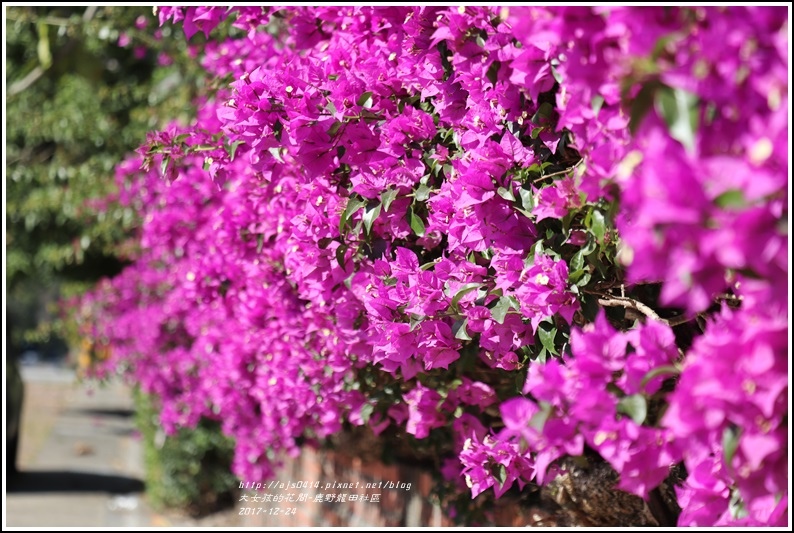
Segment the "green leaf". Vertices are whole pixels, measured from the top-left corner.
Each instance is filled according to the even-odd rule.
[[[595,236],[598,243],[602,243],[603,242],[606,230],[606,224],[604,216],[602,212],[596,209],[592,211],[591,228]]]
[[[565,81],[564,80],[562,76],[557,69],[553,66],[551,68],[552,75],[557,82],[561,84]]]
[[[376,206],[367,209],[363,217],[363,221],[366,232],[369,235],[371,232],[371,228],[375,220],[379,215],[381,211],[381,204],[377,204]]]
[[[597,94],[592,97],[591,102],[592,109],[596,117],[597,117],[605,101],[602,95]]]
[[[516,200],[516,198],[512,190],[504,187],[499,187],[497,190],[497,194],[504,199],[512,202]]]
[[[596,251],[597,246],[595,241],[589,234],[587,237],[587,243],[579,249],[579,254],[581,251],[582,257],[586,257]],[[578,269],[583,267],[579,266],[575,268]]]
[[[554,111],[553,105],[548,102],[543,102],[538,109],[531,119],[531,123],[541,125],[541,120],[548,121]]]
[[[729,503],[729,510],[731,517],[735,520],[739,520],[748,516],[749,514],[744,502],[741,497],[740,492],[736,489],[731,490],[731,497]]]
[[[164,157],[161,163],[160,171],[162,176],[165,176],[166,174],[167,169],[171,161],[171,160],[170,156],[165,156],[167,157]]]
[[[742,190],[736,189],[731,189],[724,192],[714,199],[714,204],[721,208],[742,208],[746,206],[746,201]]]
[[[492,318],[499,324],[503,324],[507,313],[512,309],[515,310],[517,306],[509,296],[501,296],[496,303],[491,309]]]
[[[420,270],[424,270],[422,271],[428,270],[432,268],[438,263],[440,259],[435,259],[437,260],[430,261],[420,266]]]
[[[537,332],[542,345],[549,352],[555,355],[559,354],[558,353],[555,346],[555,339],[557,332],[556,327],[552,327],[550,331],[543,328],[543,322],[538,328]]]
[[[457,306],[462,297],[472,291],[477,289],[483,285],[480,283],[471,282],[473,283],[468,283],[461,287],[452,299],[451,304],[452,308],[457,308]]]
[[[659,59],[664,51],[668,44],[672,42],[676,35],[675,33],[670,33],[657,39],[652,51],[651,55],[651,59],[655,60]]]
[[[346,207],[340,218],[339,229],[339,233],[343,234],[344,230],[353,214],[366,205],[367,201],[359,198],[351,197],[348,200]]]
[[[336,249],[335,254],[336,259],[339,266],[344,270],[345,266],[345,256],[349,246],[345,244],[342,244]]]
[[[531,213],[535,206],[534,200],[534,196],[531,188],[526,188],[522,186],[519,190],[519,194],[521,199],[521,203],[525,211]]]
[[[335,136],[343,124],[342,122],[335,120],[328,130],[328,135],[332,137]]]
[[[420,217],[413,211],[413,206],[408,211],[409,224],[411,228],[417,236],[422,237],[425,233],[425,227],[424,223]]]
[[[651,370],[645,375],[641,381],[641,388],[643,388],[653,379],[660,376],[674,376],[680,374],[680,370],[674,366],[670,365],[663,366],[657,367]]]
[[[529,426],[541,433],[546,422],[550,416],[552,411],[552,405],[546,402],[539,402],[540,410],[531,417],[529,422]]]
[[[272,127],[274,133],[274,137],[279,141],[281,141],[281,137],[283,130],[283,124],[278,118],[274,123]]]
[[[588,234],[587,242],[583,247],[574,254],[569,262],[569,271],[575,272],[584,269],[584,258],[593,253],[596,249],[596,244],[592,237]]]
[[[270,147],[268,150],[273,157],[282,164],[284,162],[281,156],[280,149],[277,147]]]
[[[329,99],[326,105],[326,109],[331,115],[335,115],[337,112],[337,110],[333,102]]]
[[[398,193],[398,189],[389,189],[383,192],[382,192],[380,197],[384,212],[388,212],[389,208],[391,204],[395,199]]]
[[[326,249],[330,244],[330,243],[335,241],[335,239],[330,237],[320,239],[317,243],[319,249]]]
[[[629,415],[635,423],[642,424],[647,416],[647,402],[645,398],[642,394],[636,394],[634,395],[626,396],[619,401],[617,408],[618,412],[619,412]]]
[[[507,477],[506,468],[503,464],[498,464],[496,475],[495,477],[499,482],[502,487],[506,483]]]
[[[539,135],[545,128],[541,126],[539,127],[533,127],[531,130],[530,136],[533,140],[537,139]]]
[[[592,275],[590,271],[585,270],[583,275],[577,280],[579,281],[575,281],[575,285],[571,288],[578,287],[585,287],[590,281],[592,277]]]
[[[498,78],[498,74],[501,67],[501,61],[493,61],[486,72],[486,76],[492,85],[492,86],[496,85]]]
[[[235,155],[237,150],[241,144],[244,144],[244,141],[238,140],[232,143],[228,148],[227,146],[227,152],[231,161],[234,161]]]
[[[431,190],[426,184],[422,183],[418,187],[414,192],[414,198],[418,201],[422,202],[426,201],[429,197]]]
[[[666,87],[656,92],[655,101],[657,111],[665,121],[668,126],[670,135],[683,144],[688,151],[694,151],[695,137],[698,126],[698,97],[681,89],[674,89]]]
[[[410,316],[409,322],[410,326],[410,331],[414,331],[415,329],[426,317],[412,313]]]
[[[653,106],[655,94],[661,85],[658,81],[654,80],[642,85],[635,97],[631,99],[629,115],[630,115],[629,128],[631,134],[635,135],[644,118]]]
[[[569,265],[570,270],[568,279],[569,283],[575,283],[582,278],[586,271],[582,268],[574,269],[573,264],[573,257]],[[580,260],[582,255],[579,255]]]
[[[356,103],[358,105],[368,109],[372,107],[373,103],[372,98],[373,93],[370,91],[366,91],[359,97]]]
[[[725,463],[730,467],[738,447],[740,434],[738,428],[729,426],[725,428],[723,432],[722,441]]]
[[[468,334],[466,328],[468,319],[467,318],[462,320],[458,320],[453,324],[452,329],[455,338],[462,340],[473,340]]]
[[[372,403],[364,403],[361,408],[360,415],[362,422],[366,425],[374,411],[375,407]]]

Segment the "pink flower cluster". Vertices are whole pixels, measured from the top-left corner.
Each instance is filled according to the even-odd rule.
[[[351,425],[367,425],[378,435],[392,425],[418,442],[448,440],[443,474],[475,496],[492,487],[496,496],[553,478],[559,457],[596,452],[620,473],[620,488],[645,497],[681,462],[689,475],[679,489],[680,525],[783,525],[787,508],[787,185],[788,153],[787,11],[783,8],[543,7],[429,7],[159,8],[160,21],[181,22],[188,38],[200,31],[209,36],[227,16],[246,36],[206,44],[201,62],[209,77],[232,77],[232,85],[199,102],[195,123],[153,134],[137,156],[118,166],[119,199],[141,214],[140,254],[132,266],[82,299],[87,331],[113,350],[110,365],[161,398],[163,423],[169,430],[211,416],[236,440],[235,473],[248,480],[273,475],[280,460]],[[600,298],[642,310],[675,306],[698,332],[691,348],[651,309],[643,325],[592,310]],[[659,299],[639,307],[633,299],[607,292],[621,285],[630,292],[651,282],[662,285]]]
[[[649,399],[659,392],[663,377],[662,372],[678,358],[672,329],[653,321],[624,333],[614,331],[604,314],[600,314],[594,323],[572,333],[571,344],[575,357],[563,360],[553,359],[544,364],[531,366],[522,392],[533,399],[517,397],[502,403],[501,409],[505,427],[497,436],[500,440],[517,444],[516,453],[527,459],[534,459],[534,475],[541,484],[546,480],[548,468],[556,460],[565,455],[582,456],[585,445],[596,451],[621,474],[619,488],[647,498],[649,491],[667,478],[670,467],[680,459],[671,444],[672,438],[670,431],[647,424]]]

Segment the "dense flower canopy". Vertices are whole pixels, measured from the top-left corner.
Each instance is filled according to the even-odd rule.
[[[181,23],[188,38],[231,19],[240,37],[207,42],[201,60],[208,76],[233,80],[198,103],[197,120],[150,135],[147,145],[116,170],[124,202],[142,213],[141,252],[134,265],[81,300],[88,331],[113,350],[107,369],[118,368],[162,400],[162,422],[170,429],[215,417],[236,441],[235,473],[247,480],[274,476],[280,459],[354,424],[381,434],[391,427],[439,447],[450,482],[475,496],[491,488],[496,495],[555,477],[559,458],[596,452],[620,474],[619,488],[646,498],[682,463],[688,476],[677,488],[681,525],[786,525],[788,502],[788,15],[786,7],[326,7],[159,8],[160,21]]]

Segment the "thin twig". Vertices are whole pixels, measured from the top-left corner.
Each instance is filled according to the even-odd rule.
[[[561,171],[556,172],[549,174],[543,175],[533,180],[533,184],[546,179],[566,174],[574,170],[583,162],[583,157],[574,165],[568,168]]]
[[[89,6],[84,13],[82,18],[84,22],[87,22],[91,20],[94,16],[98,8],[99,7],[95,5],[93,6]]]
[[[609,298],[599,298],[598,303],[606,307],[623,307],[633,309],[654,320],[672,327],[674,327],[694,320],[698,317],[689,317],[686,315],[680,315],[669,318],[662,318],[652,309],[644,303],[625,297],[620,297],[607,295]]]
[[[29,73],[24,78],[13,83],[8,88],[6,98],[11,98],[24,91],[44,75],[48,71],[48,67],[38,65]],[[72,19],[65,19],[54,17],[45,17],[40,19],[32,20],[29,22],[42,22],[46,24],[64,26],[68,26],[73,24]],[[53,62],[57,64],[62,58],[70,54],[76,43],[75,39],[70,39],[59,51]],[[83,14],[82,19],[82,23],[87,23],[94,17],[97,11],[97,6],[89,6]]]
[[[660,285],[663,283],[660,281],[649,281],[639,280],[641,281],[636,281],[629,284],[628,285],[628,286],[633,287],[639,286],[654,285]]]
[[[669,318],[667,319],[663,319],[668,325],[672,327],[680,325],[689,322],[693,320],[698,317],[689,317],[686,315],[677,315],[679,316]]]
[[[37,66],[21,80],[13,83],[8,89],[7,97],[12,97],[24,91],[42,76],[47,71],[39,65]]]
[[[584,292],[600,296],[598,303],[603,306],[608,307],[623,307],[628,309],[632,309],[654,320],[667,325],[673,327],[692,321],[700,317],[700,314],[693,317],[689,317],[685,314],[669,318],[662,318],[648,305],[634,299],[623,296],[615,296],[611,294],[598,291],[586,290]]]
[[[660,322],[667,323],[667,321],[659,316],[654,310],[645,304],[636,300],[630,298],[605,295],[608,297],[606,298],[599,298],[598,303],[603,306],[608,307],[621,307],[633,309],[652,319]]]
[[[41,23],[54,26],[69,26],[73,22],[67,18],[50,16],[38,18],[19,17],[12,15],[6,15],[7,19],[15,22],[32,23]]]

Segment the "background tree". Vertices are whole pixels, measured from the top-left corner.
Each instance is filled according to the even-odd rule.
[[[124,7],[24,6],[5,9],[6,65],[5,115],[7,136],[5,153],[6,257],[6,311],[16,324],[8,352],[17,354],[24,343],[34,342],[46,357],[60,355],[68,349],[67,343],[83,353],[92,348],[92,340],[74,337],[71,316],[58,320],[55,303],[82,292],[104,277],[112,277],[135,256],[140,216],[132,207],[118,204],[115,165],[144,142],[148,133],[174,120],[187,124],[195,114],[194,97],[205,90],[199,68],[180,29],[168,27],[161,28],[150,7]],[[152,503],[207,510],[236,484],[229,468],[230,445],[212,425],[167,438],[155,447],[155,436],[159,430],[156,413],[160,406],[142,394],[136,394],[137,422],[144,436],[147,487]],[[197,479],[195,469],[200,462],[204,468]]]
[[[163,117],[187,121],[191,115],[190,103],[198,87],[194,62],[187,61],[187,45],[182,36],[172,39],[172,28],[153,31],[157,25],[150,9],[142,7],[8,7],[6,11],[5,31],[7,48],[6,61],[6,281],[10,303],[6,310],[16,316],[20,334],[41,324],[51,315],[45,307],[62,295],[79,293],[101,277],[116,274],[134,251],[131,238],[139,222],[134,211],[114,204],[113,166],[127,153],[139,146],[148,132],[163,125]]]

